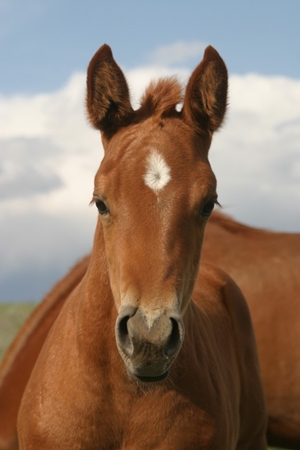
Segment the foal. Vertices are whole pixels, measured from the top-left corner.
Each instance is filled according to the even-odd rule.
[[[222,123],[226,108],[227,94],[227,71],[223,61],[211,46],[206,49],[203,60],[191,75],[183,99],[180,85],[173,79],[162,80],[148,88],[137,111],[132,109],[125,77],[113,58],[110,48],[104,44],[90,61],[87,80],[87,108],[91,123],[101,132],[105,155],[95,178],[93,200],[99,212],[91,260],[85,276],[67,300],[44,345],[26,388],[20,409],[18,423],[20,449],[168,449],[265,450],[266,410],[250,316],[244,298],[235,284],[224,272],[210,265],[203,265],[199,271],[200,256],[206,222],[217,200],[216,181],[207,158],[212,136]],[[183,101],[181,112],[175,107]]]

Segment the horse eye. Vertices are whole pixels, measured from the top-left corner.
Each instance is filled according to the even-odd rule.
[[[100,200],[96,200],[95,203],[97,208],[100,215],[104,215],[109,213],[109,210],[103,201]]]
[[[210,201],[206,203],[203,207],[200,212],[201,215],[205,217],[209,217],[211,214],[213,210],[215,205],[215,201],[214,200],[210,200]]]

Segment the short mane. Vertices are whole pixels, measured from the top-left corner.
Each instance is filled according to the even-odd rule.
[[[177,115],[176,106],[183,101],[183,88],[175,76],[168,78],[164,78],[151,82],[141,99],[141,110],[145,114],[150,116],[151,115],[162,117]]]

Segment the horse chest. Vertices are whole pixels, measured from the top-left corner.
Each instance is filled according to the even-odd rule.
[[[217,410],[216,405],[210,405],[206,409],[200,406],[198,401],[193,402],[186,396],[172,389],[168,390],[161,388],[147,389],[147,391],[128,402],[121,394],[119,398],[112,399],[110,414],[101,415],[99,423],[99,446],[90,448],[104,449],[109,448],[119,450],[148,450],[152,449],[167,450],[172,449],[177,450],[210,449],[212,445],[215,450],[228,450],[235,449],[237,438],[237,429],[233,428],[233,423],[238,423],[237,417],[233,414],[226,415]],[[223,407],[219,408],[224,412]]]
[[[209,449],[213,442],[217,443],[216,436],[216,432],[214,420],[205,412],[201,410],[197,410],[195,406],[182,403],[178,405],[176,413],[171,409],[167,412],[163,405],[158,405],[157,411],[147,411],[147,409],[142,413],[133,415],[128,426],[125,430],[121,450],[138,449],[151,449],[153,448],[163,450],[171,449],[178,450]],[[223,441],[220,446],[214,446],[223,450],[226,448],[234,448],[225,446]],[[224,441],[228,440],[223,435]]]

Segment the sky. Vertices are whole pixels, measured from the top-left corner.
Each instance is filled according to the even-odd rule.
[[[213,45],[224,59],[229,71],[229,107],[225,126],[215,135],[210,152],[211,165],[217,177],[219,199],[224,212],[249,225],[285,232],[300,232],[300,0],[259,0],[245,1],[187,0],[183,1],[155,0],[146,3],[139,0],[116,1],[72,0],[0,0],[0,287],[0,302],[40,300],[56,281],[66,273],[75,262],[91,250],[97,215],[96,209],[88,206],[93,191],[93,178],[103,155],[99,134],[88,125],[85,109],[85,90],[86,68],[95,51],[105,42],[111,46],[115,59],[127,75],[134,106],[151,79],[167,75],[177,75],[184,83],[193,69],[201,60],[206,45]]]

